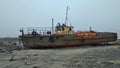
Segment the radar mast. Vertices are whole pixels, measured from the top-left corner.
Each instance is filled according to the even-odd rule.
[[[65,25],[67,24],[68,16],[69,5],[68,7],[67,5],[66,10],[66,14]]]

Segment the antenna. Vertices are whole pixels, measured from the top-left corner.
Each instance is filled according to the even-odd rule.
[[[65,25],[66,25],[68,19],[67,15],[68,15],[69,6],[67,6],[66,10],[66,14]]]

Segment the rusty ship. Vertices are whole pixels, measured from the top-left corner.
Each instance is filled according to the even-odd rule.
[[[21,39],[21,40],[24,46],[24,47],[29,48],[36,48],[57,47],[73,46],[87,45],[102,44],[103,44],[115,41],[117,40],[117,33],[111,32],[97,32],[92,30],[90,26],[90,30],[88,31],[76,31],[76,33],[73,29],[74,27],[70,25],[71,26],[67,25],[66,24],[68,17],[67,18],[68,10],[68,6],[66,10],[66,15],[65,22],[64,24],[58,23],[54,28],[54,21],[52,18],[52,26],[50,27],[30,27],[26,29],[23,29],[23,28],[19,31],[23,34],[18,37]]]

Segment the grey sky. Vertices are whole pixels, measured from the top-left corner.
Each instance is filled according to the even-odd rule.
[[[53,17],[56,25],[59,21],[60,22],[64,23],[65,18],[65,14],[66,6],[69,5],[70,9],[68,14],[69,19],[68,22],[69,22],[74,26],[74,30],[89,30],[89,27],[92,26],[92,29],[96,31],[105,32],[105,31],[110,32],[117,32],[120,37],[120,1],[120,0],[0,0],[0,37],[16,37],[20,34],[19,29],[23,27],[36,27],[47,26],[51,26],[51,20]]]

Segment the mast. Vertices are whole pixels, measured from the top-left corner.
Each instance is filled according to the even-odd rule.
[[[52,17],[52,35],[54,32],[54,19]]]
[[[91,25],[90,27],[90,32],[91,30]]]
[[[69,7],[68,5],[66,9],[66,14],[65,25],[67,24],[68,16],[67,18]]]

